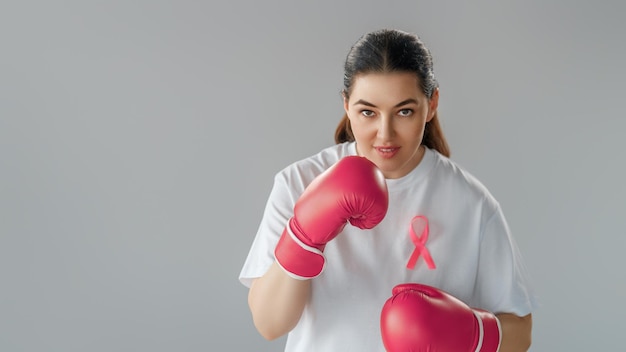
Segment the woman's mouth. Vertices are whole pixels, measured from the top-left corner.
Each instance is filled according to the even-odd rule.
[[[391,158],[397,153],[400,148],[401,147],[375,147],[376,152],[377,150],[378,155],[382,157],[387,159]]]

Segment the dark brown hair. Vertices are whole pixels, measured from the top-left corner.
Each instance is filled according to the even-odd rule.
[[[420,83],[420,87],[429,100],[438,87],[438,83],[434,75],[432,57],[429,51],[418,36],[398,30],[384,29],[365,34],[353,45],[348,54],[344,66],[344,86],[342,93],[345,98],[349,97],[354,79],[359,74],[371,73],[410,72],[416,74]],[[450,156],[450,151],[438,118],[436,111],[434,117],[426,124],[422,144],[448,157]],[[348,117],[345,113],[335,132],[335,142],[339,143],[355,141]]]

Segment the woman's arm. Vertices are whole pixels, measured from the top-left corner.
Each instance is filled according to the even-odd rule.
[[[496,315],[500,322],[502,330],[502,337],[501,346],[498,352],[516,352],[518,351],[523,352],[528,351],[531,344],[532,316],[531,313],[523,317],[508,313],[502,313]]]
[[[310,280],[298,280],[290,277],[275,261],[265,275],[254,280],[250,287],[248,299],[248,303],[252,314],[254,325],[262,336],[268,340],[272,340],[280,337],[287,333],[295,327],[298,322],[303,311],[304,307],[310,296],[310,291],[311,287]]]

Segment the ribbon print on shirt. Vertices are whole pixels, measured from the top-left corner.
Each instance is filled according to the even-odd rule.
[[[417,261],[420,255],[422,256],[428,267],[431,270],[437,268],[426,246],[426,243],[428,239],[429,233],[428,219],[424,216],[418,215],[411,220],[410,227],[410,234],[411,240],[416,247],[411,255],[407,264],[407,269],[414,269]],[[420,236],[416,234],[420,232]]]

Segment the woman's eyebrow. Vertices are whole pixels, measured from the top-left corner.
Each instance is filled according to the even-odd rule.
[[[376,107],[377,106],[373,104],[364,100],[360,99],[353,104],[354,105],[364,105],[372,107]]]
[[[412,98],[408,99],[407,99],[395,105],[395,107],[398,107],[409,104],[418,104],[417,100]]]
[[[409,104],[416,104],[418,103],[416,99],[410,98],[411,99],[407,99],[395,105],[395,107],[398,107]],[[353,104],[354,105],[363,105],[372,107],[376,107],[376,105],[362,99],[360,99]]]

